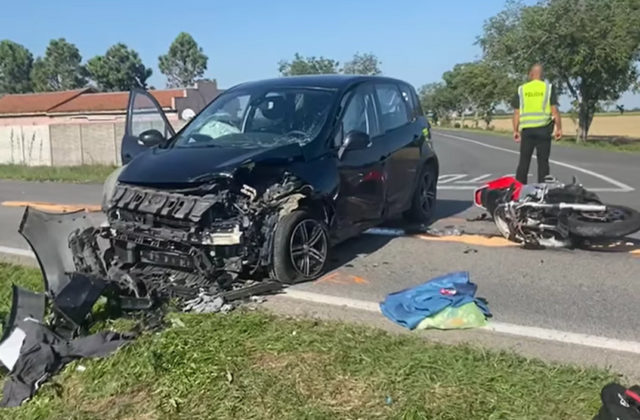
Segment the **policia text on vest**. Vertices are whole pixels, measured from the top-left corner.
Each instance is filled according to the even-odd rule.
[[[543,182],[545,177],[549,174],[549,159],[553,130],[555,121],[555,136],[557,140],[562,136],[560,115],[557,108],[558,104],[557,94],[550,83],[542,80],[542,68],[534,65],[529,74],[530,81],[520,86],[512,104],[514,111],[513,125],[514,131],[514,140],[520,143],[520,157],[516,175],[517,180],[523,183],[527,183],[530,163],[534,149],[536,150],[538,166],[538,182]]]

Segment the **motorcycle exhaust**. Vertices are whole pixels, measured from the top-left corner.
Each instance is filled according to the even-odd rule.
[[[528,202],[517,205],[518,208],[522,208],[527,207],[541,209],[572,210],[576,211],[593,212],[605,212],[607,208],[605,205],[588,204],[572,203],[565,203],[551,204],[532,202]]]

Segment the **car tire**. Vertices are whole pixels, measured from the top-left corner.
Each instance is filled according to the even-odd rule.
[[[291,284],[313,280],[324,274],[329,260],[329,236],[327,227],[325,223],[306,210],[297,210],[282,217],[276,226],[273,241],[273,258],[271,270],[271,277],[285,284]]]
[[[437,176],[435,168],[431,165],[427,164],[422,167],[416,187],[413,194],[411,209],[405,213],[405,217],[409,222],[421,223],[425,224],[430,222],[433,216],[435,209],[437,194]]]

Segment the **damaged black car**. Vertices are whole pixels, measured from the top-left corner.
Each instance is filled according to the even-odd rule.
[[[152,95],[140,90],[132,90],[121,152],[124,165],[105,182],[103,208],[108,220],[101,228],[86,229],[72,237],[71,244],[75,269],[113,280],[133,296],[144,297],[162,295],[189,296],[196,292],[217,293],[221,290],[234,290],[239,279],[271,279],[282,285],[318,278],[327,269],[330,249],[339,242],[356,235],[386,219],[402,215],[416,222],[427,222],[434,211],[439,164],[431,142],[430,126],[422,111],[415,90],[405,82],[389,78],[358,76],[301,76],[240,84],[222,93],[176,134]]]

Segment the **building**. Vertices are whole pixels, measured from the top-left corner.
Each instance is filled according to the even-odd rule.
[[[92,87],[69,91],[6,95],[0,98],[0,163],[54,166],[69,166],[87,164],[115,165],[120,163],[120,144],[123,134],[129,96],[129,92],[96,92]],[[149,91],[160,105],[171,124],[177,129],[221,93],[215,81],[200,81],[192,88]]]

